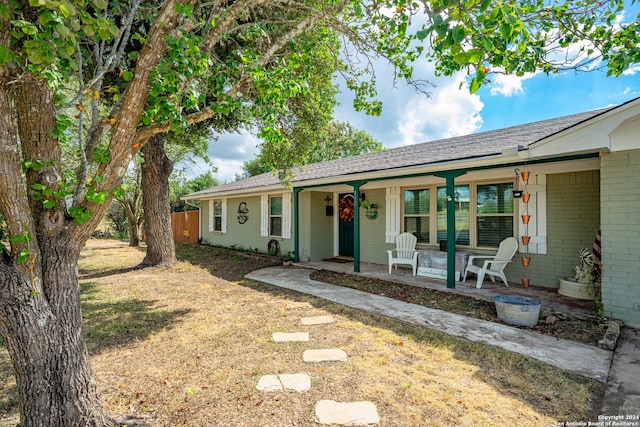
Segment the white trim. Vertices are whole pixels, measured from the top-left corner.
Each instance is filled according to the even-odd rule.
[[[269,237],[269,194],[261,194],[261,224],[260,233],[261,237]]]
[[[519,239],[519,252],[524,253],[547,254],[547,219],[546,174],[534,175],[532,174],[530,178],[529,183],[526,187],[525,191],[531,194],[528,204],[524,203],[522,198],[519,199],[518,236],[523,236],[526,232],[531,238],[528,247],[523,246],[521,239]],[[528,212],[531,218],[527,228],[522,222],[520,217]]]
[[[222,198],[221,201],[221,211],[222,209],[221,216],[221,233],[227,233],[227,198]]]
[[[208,217],[208,226],[209,232],[213,232],[214,230],[214,200],[210,198],[209,202]]]
[[[386,243],[395,243],[395,238],[400,234],[401,224],[401,205],[400,196],[402,191],[400,186],[394,186],[392,187],[387,187],[385,199],[386,203],[386,220],[385,239]]]
[[[282,239],[291,239],[292,235],[292,192],[282,193]]]

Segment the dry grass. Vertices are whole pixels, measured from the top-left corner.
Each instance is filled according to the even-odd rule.
[[[202,246],[179,246],[180,263],[172,270],[134,269],[144,254],[117,241],[91,240],[83,252],[79,263],[88,347],[103,400],[114,413],[151,414],[155,426],[252,426],[314,426],[314,404],[323,399],[342,401],[370,400],[376,404],[381,418],[380,426],[550,426],[559,420],[594,420],[604,385],[559,370],[523,356],[403,324],[307,296],[243,279],[246,272],[272,264],[271,259]],[[261,375],[282,373],[308,373],[313,385],[308,393],[266,393],[255,390]],[[0,355],[0,425],[16,423],[15,391],[5,350]],[[348,362],[307,364],[301,361],[303,350],[312,348],[341,348],[349,355]],[[272,332],[310,331],[311,339],[308,343],[272,343]],[[300,325],[300,317],[332,314],[336,323],[309,327]]]

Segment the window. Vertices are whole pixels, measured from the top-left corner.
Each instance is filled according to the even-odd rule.
[[[514,181],[497,183],[468,183],[454,186],[455,218],[455,241],[457,245],[470,247],[497,248],[502,240],[513,235],[517,224],[513,193]],[[447,196],[446,187],[434,186],[418,189],[403,189],[402,206],[396,211],[402,215],[398,225],[402,225],[402,231],[412,233],[418,238],[418,242],[427,245],[438,245],[440,241],[447,239]]]
[[[214,226],[214,227],[213,231],[220,232],[222,231],[222,201],[220,200],[214,200],[213,210]]]
[[[489,184],[477,185],[476,221],[477,233],[477,247],[497,247],[502,240],[508,237],[512,237],[514,232],[514,212],[513,185],[512,181],[507,183]]]
[[[283,210],[282,205],[282,199],[281,195],[276,197],[269,197],[269,234],[272,236],[282,236],[282,214]]]
[[[469,185],[461,185],[454,188],[455,214],[455,243],[461,245],[470,245],[470,189]],[[437,241],[447,240],[447,210],[446,187],[437,187]]]
[[[404,231],[414,234],[417,238],[417,243],[429,243],[430,239],[430,189],[419,189],[415,190],[404,190],[404,213],[403,217],[404,223]]]

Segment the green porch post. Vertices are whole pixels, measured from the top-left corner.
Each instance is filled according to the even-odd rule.
[[[447,220],[447,288],[455,288],[455,184],[454,179],[462,175],[466,174],[466,171],[448,171],[444,172],[433,174],[446,180]]]
[[[353,186],[354,192],[354,210],[355,208],[354,217],[354,272],[360,272],[360,213],[359,209],[360,201],[360,187],[366,183],[366,181],[357,181],[349,183],[349,185]]]
[[[299,263],[299,214],[298,210],[299,204],[299,194],[304,188],[293,188],[293,223],[294,245],[294,261]]]

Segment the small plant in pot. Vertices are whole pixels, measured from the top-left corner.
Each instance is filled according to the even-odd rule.
[[[574,268],[575,273],[573,277],[560,278],[560,288],[558,292],[563,295],[580,299],[596,300],[597,304],[601,299],[601,282],[602,264],[599,260],[595,259],[593,255],[587,248],[580,249],[580,264]]]
[[[377,218],[378,212],[377,210],[378,208],[377,204],[373,203],[372,204],[369,200],[365,199],[366,200],[363,200],[360,206],[364,208],[366,212],[365,213],[365,214],[367,218],[372,220]]]
[[[294,255],[293,251],[288,251],[287,254],[283,255],[282,257],[283,265],[285,266],[292,265],[294,259]]]

